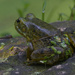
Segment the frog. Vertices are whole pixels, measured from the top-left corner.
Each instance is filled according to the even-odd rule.
[[[73,50],[70,46],[70,44],[66,36],[62,34],[62,32],[56,28],[49,24],[41,20],[36,17],[35,16],[34,14],[30,13],[28,14],[27,14],[25,18],[21,17],[16,20],[14,26],[15,24],[15,28],[19,34],[20,33],[23,37],[25,37],[28,43],[28,47],[26,51],[28,62],[37,63],[43,63],[40,61],[42,61],[46,60],[47,64],[52,65],[57,62],[62,61],[66,59],[71,56],[72,56],[73,52]]]

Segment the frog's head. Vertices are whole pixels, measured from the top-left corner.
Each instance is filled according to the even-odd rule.
[[[15,21],[15,27],[18,32],[25,37],[28,35],[26,35],[28,32],[29,28],[28,21],[32,20],[32,19],[36,17],[31,13],[30,13],[28,14],[27,14],[25,18],[20,18]]]
[[[45,36],[49,35],[45,33],[45,30],[44,30],[40,27],[34,23],[25,19],[26,18],[20,18],[16,20],[15,23],[15,27],[18,32],[28,40],[26,41],[31,41],[39,39],[43,37],[47,37]],[[27,16],[30,18],[32,17]]]
[[[25,37],[26,35],[27,29],[28,29],[26,25],[25,24],[26,20],[24,18],[20,18],[16,20],[15,23],[15,27],[18,32]]]

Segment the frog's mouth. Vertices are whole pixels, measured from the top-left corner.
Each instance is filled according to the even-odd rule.
[[[18,19],[16,20],[14,26],[15,24],[15,28],[19,34],[20,33],[22,36],[26,37],[26,33],[27,29],[25,25]]]

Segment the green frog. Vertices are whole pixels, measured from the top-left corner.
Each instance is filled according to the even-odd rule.
[[[70,48],[70,44],[68,40],[68,38],[65,34],[63,35],[62,36],[62,32],[56,28],[49,24],[35,17],[36,16],[31,13],[27,14],[25,18],[20,18],[15,21],[15,27],[16,29],[21,35],[25,37],[28,43],[28,49],[26,50],[27,56],[27,58],[30,62],[35,63],[33,62],[40,63],[44,62],[45,59],[47,63],[48,64],[53,65],[55,63],[59,61],[65,60],[66,59],[71,56],[72,56],[73,53],[73,49]]]

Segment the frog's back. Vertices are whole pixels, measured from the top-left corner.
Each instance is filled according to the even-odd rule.
[[[51,25],[35,17],[33,14],[27,14],[27,16],[25,17],[26,20],[32,23],[33,23],[34,27],[42,32],[43,32],[49,35],[49,36],[52,36],[54,35],[57,34],[57,31],[59,30]],[[34,16],[33,18],[32,16]],[[32,18],[31,18],[32,17]]]
[[[26,14],[28,15],[24,18],[27,20],[41,27],[42,28],[50,30],[54,30],[52,29],[56,30],[58,29],[53,26],[39,19],[35,17],[32,17],[31,19],[27,16],[31,15],[30,16],[34,14]]]

